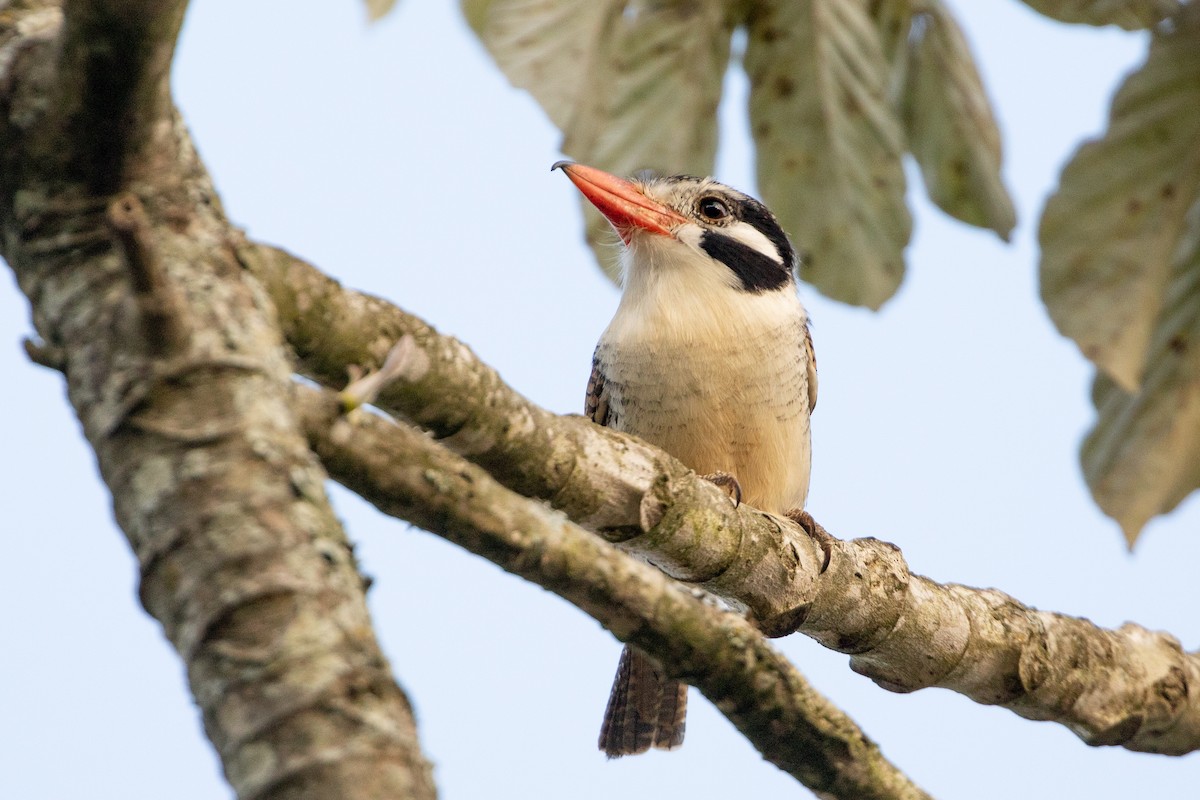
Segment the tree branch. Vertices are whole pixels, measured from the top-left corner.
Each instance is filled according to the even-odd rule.
[[[881,755],[878,748],[838,709],[813,690],[798,672],[744,619],[699,598],[659,571],[610,547],[549,508],[504,488],[487,473],[412,429],[364,412],[342,417],[343,405],[333,393],[297,386],[294,401],[312,445],[333,478],[386,512],[438,534],[512,572],[549,589],[588,613],[622,640],[655,655],[672,675],[698,687],[768,759],[819,794],[841,798],[928,798]]]
[[[85,183],[93,194],[111,194],[129,182],[130,158],[149,155],[155,134],[171,133],[169,122],[173,111],[169,85],[169,75],[177,37],[188,2],[183,0],[63,0],[64,22],[55,72],[53,113],[74,146],[69,148],[67,178]]]
[[[71,1],[64,19],[51,1],[25,0],[7,5],[0,14],[0,249],[29,299],[42,344],[30,354],[64,371],[69,396],[113,496],[115,515],[139,562],[141,601],[180,654],[207,732],[239,797],[433,798],[435,792],[408,704],[375,640],[354,555],[324,494],[325,474],[310,451],[289,408],[292,367],[262,288],[246,278],[233,256],[228,221],[167,95],[167,70],[184,3]],[[105,219],[114,192],[129,188],[115,219]],[[146,341],[166,333],[169,342]]]
[[[651,446],[573,417],[558,417],[523,399],[460,343],[437,334],[423,322],[378,299],[341,288],[312,267],[275,249],[245,244],[240,256],[276,300],[287,337],[298,345],[303,373],[329,384],[335,362],[379,364],[388,341],[411,335],[423,364],[381,395],[377,404],[417,422],[514,491],[548,501],[581,525],[648,557],[669,574],[744,605],[772,636],[797,630],[852,656],[851,667],[889,690],[906,692],[934,686],[951,689],[984,704],[1001,705],[1028,719],[1057,721],[1092,745],[1118,745],[1137,751],[1183,754],[1200,748],[1200,656],[1185,652],[1176,638],[1131,624],[1109,631],[1082,619],[1031,609],[999,591],[940,584],[910,572],[897,547],[874,539],[842,541],[816,536],[828,550],[828,567],[816,542],[795,524],[746,507],[734,510],[721,493]]]

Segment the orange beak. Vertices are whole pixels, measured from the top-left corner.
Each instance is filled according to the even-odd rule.
[[[634,230],[639,229],[662,235],[671,235],[678,226],[689,220],[659,202],[648,197],[635,183],[595,168],[566,161],[561,161],[553,165],[552,170],[561,168],[580,191],[607,219],[627,246]]]

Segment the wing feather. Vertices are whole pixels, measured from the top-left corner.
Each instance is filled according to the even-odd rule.
[[[598,360],[594,354],[591,374],[587,386],[584,413],[595,423],[602,426],[608,426],[610,421],[610,411],[608,401],[608,389],[607,382]]]
[[[804,328],[804,341],[803,345],[806,363],[808,396],[810,407],[810,413],[815,409],[818,393],[818,381],[815,354],[810,328],[806,321]]]

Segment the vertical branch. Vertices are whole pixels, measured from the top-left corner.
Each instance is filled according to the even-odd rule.
[[[146,153],[157,127],[171,116],[169,75],[177,37],[187,5],[187,0],[66,0],[54,88],[56,113],[73,146],[69,149],[69,176],[84,183],[93,194],[112,194],[128,181],[131,157]]]
[[[0,251],[28,295],[41,342],[30,354],[65,371],[69,396],[113,497],[114,511],[140,566],[139,596],[186,665],[190,688],[230,784],[242,800],[296,797],[432,799],[436,794],[408,700],[393,678],[375,637],[354,555],[323,490],[326,475],[308,448],[289,406],[291,367],[270,302],[235,260],[229,224],[169,97],[171,55],[186,4],[180,0],[67,0],[62,17],[51,0],[6,5],[0,20]]]

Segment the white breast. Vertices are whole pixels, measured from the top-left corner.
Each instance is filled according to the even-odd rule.
[[[627,286],[619,310],[598,344],[597,357],[606,380],[611,425],[658,445],[700,473],[727,471],[739,479],[745,503],[776,513],[803,506],[809,485],[810,451],[808,368],[804,347],[805,312],[793,288],[754,295],[731,287],[717,270],[707,280],[692,270],[645,270],[631,278],[640,284]]]

